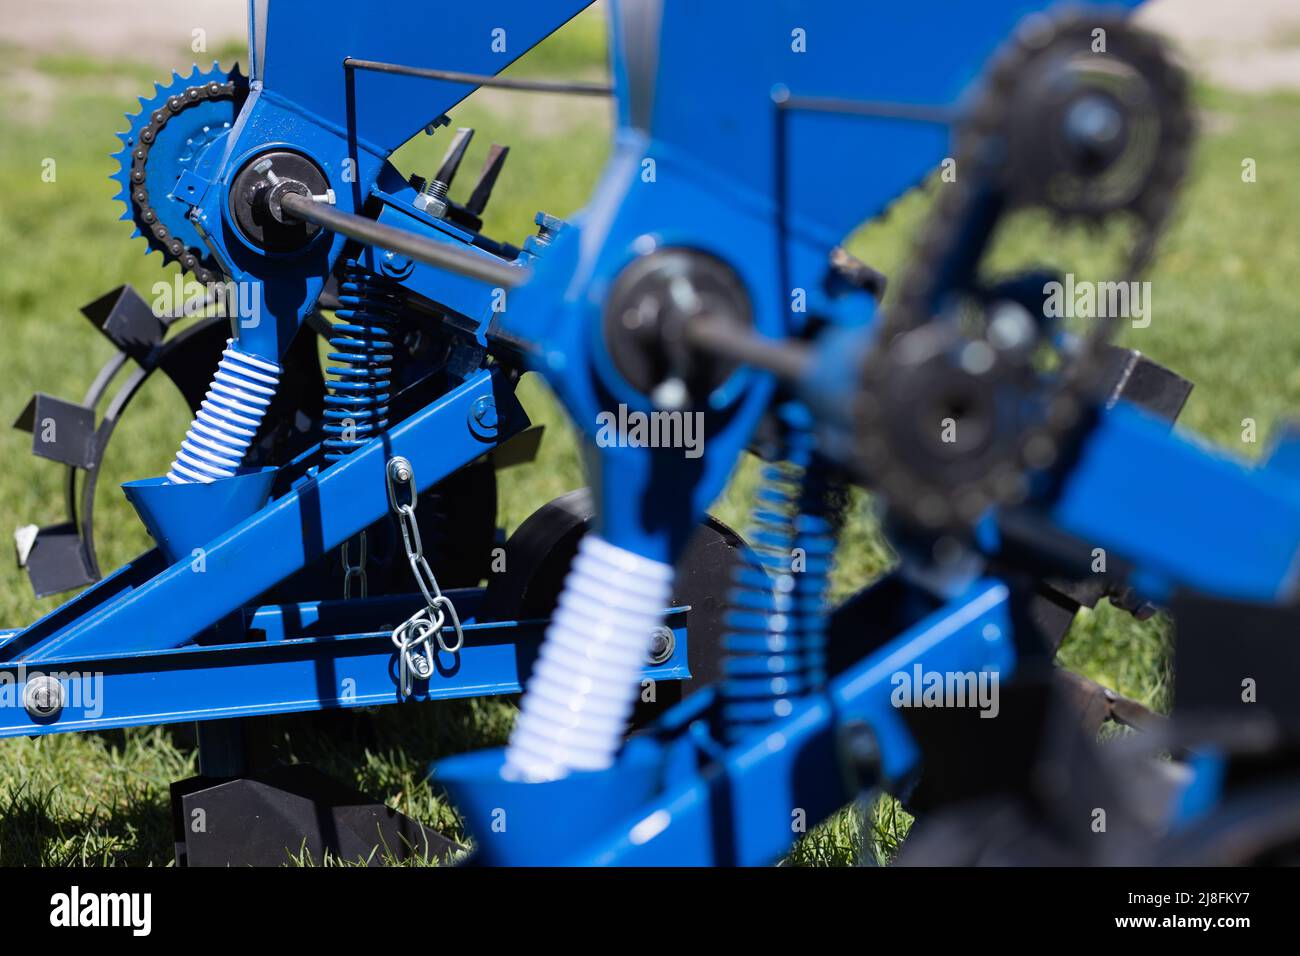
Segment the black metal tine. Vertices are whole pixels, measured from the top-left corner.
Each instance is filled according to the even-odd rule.
[[[481,216],[485,209],[509,151],[509,147],[493,143],[490,149],[478,180],[468,201],[465,208],[475,216]]]
[[[453,138],[436,176],[436,180],[450,187],[475,132],[472,128],[459,128]]]

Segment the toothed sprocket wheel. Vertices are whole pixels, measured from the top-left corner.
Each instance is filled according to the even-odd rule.
[[[999,226],[1009,214],[1027,210],[1045,213],[1059,223],[1121,223],[1132,233],[1119,268],[1107,280],[1134,283],[1146,265],[1169,216],[1186,169],[1194,125],[1185,78],[1156,38],[1131,25],[1121,13],[1069,13],[1031,16],[991,62],[981,87],[957,130],[956,180],[942,188],[893,303],[883,311],[876,346],[865,361],[856,409],[860,469],[901,519],[931,531],[965,532],[992,506],[1019,504],[1030,490],[1030,478],[1057,462],[1098,394],[1106,345],[1116,329],[1117,316],[1101,315],[1076,339],[1049,322],[1044,294],[1056,274],[1033,270],[1000,277],[985,271]]]
[[[196,228],[187,217],[188,205],[169,196],[184,172],[202,173],[220,153],[211,147],[227,136],[247,96],[247,81],[237,66],[226,72],[216,63],[206,73],[196,66],[187,77],[175,73],[167,87],[157,83],[153,97],[140,99],[141,112],[128,116],[129,130],[119,134],[124,146],[114,156],[119,166],[111,178],[121,187],[116,198],[127,207],[121,218],[133,220],[137,234],[144,236],[151,249],[161,252],[165,262],[177,262],[203,284],[221,280],[221,269],[205,248]]]

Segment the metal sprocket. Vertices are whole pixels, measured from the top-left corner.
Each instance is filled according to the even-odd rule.
[[[127,207],[121,219],[134,221],[137,234],[145,237],[151,249],[161,252],[165,262],[177,262],[203,284],[219,281],[223,274],[188,217],[186,204],[168,197],[180,176],[187,171],[201,171],[217,153],[209,148],[228,134],[247,96],[247,81],[237,66],[226,72],[216,63],[204,73],[196,65],[188,76],[174,74],[169,85],[156,84],[152,98],[140,98],[141,112],[127,115],[129,129],[118,134],[124,145],[114,156],[118,166],[111,178],[121,187],[116,198]]]
[[[899,515],[927,529],[966,528],[991,505],[1019,503],[1028,491],[1028,475],[1055,462],[1091,400],[1106,345],[1115,329],[1114,319],[1095,322],[1089,333],[1064,353],[1049,384],[1031,370],[1032,348],[1001,349],[957,332],[957,305],[983,311],[986,330],[1004,291],[985,287],[975,275],[1000,217],[1020,209],[1043,209],[1060,222],[1098,223],[1119,212],[1134,217],[1138,226],[1120,278],[1132,281],[1145,266],[1168,216],[1188,162],[1193,125],[1185,80],[1157,39],[1131,26],[1121,14],[1032,16],[995,58],[976,99],[957,133],[957,181],[945,185],[922,233],[896,302],[883,311],[876,345],[865,362],[856,415],[862,469]],[[1067,80],[1073,59],[1090,54],[1099,29],[1107,40],[1111,66],[1121,68],[1147,91],[1142,116],[1157,126],[1120,192],[1089,192],[1087,170],[1064,168],[1057,152],[1037,146],[1024,127],[1038,95],[1054,110],[1055,87],[1043,75],[1049,65]],[[899,422],[912,420],[923,403],[941,409],[989,396],[987,428],[963,449],[928,444]]]

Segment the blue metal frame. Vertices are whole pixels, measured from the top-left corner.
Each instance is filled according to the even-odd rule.
[[[184,560],[162,570],[159,556],[145,555],[15,636],[9,648],[14,660],[36,660],[74,647],[77,654],[90,655],[126,650],[137,652],[178,646],[194,638],[293,573],[302,569],[389,512],[385,471],[388,460],[399,454],[414,463],[417,489],[423,491],[527,426],[527,417],[496,370],[480,372],[343,461],[317,474],[309,474],[263,510],[207,544],[202,572]],[[480,400],[493,400],[498,410],[498,432],[493,438],[479,437],[471,427],[473,405]]]
[[[230,279],[255,285],[263,314],[274,320],[237,331],[243,349],[274,361],[282,356],[316,301],[346,239],[322,232],[307,255],[269,256],[248,244],[233,224],[227,205],[229,183],[250,159],[272,147],[285,146],[311,157],[325,173],[340,210],[360,213],[395,149],[433,123],[474,90],[468,84],[433,84],[410,77],[353,71],[343,65],[348,57],[495,75],[588,5],[591,0],[551,0],[547,4],[438,5],[436,10],[420,0],[386,2],[381,15],[356,16],[339,3],[280,0],[272,4],[250,3],[251,93],[231,133],[220,144],[222,154],[211,175],[190,178],[182,195],[192,204],[191,218]],[[505,51],[493,50],[494,29],[505,30]]]
[[[683,245],[724,258],[750,292],[757,332],[778,339],[801,336],[811,315],[829,322],[816,381],[805,383],[831,455],[846,442],[834,427],[876,312],[871,298],[828,283],[830,251],[854,227],[921,180],[947,148],[943,125],[782,108],[807,97],[903,102],[952,111],[988,56],[1025,15],[1051,6],[1050,0],[930,0],[923,15],[906,5],[764,1],[740,16],[727,4],[615,2],[612,48],[618,123],[612,158],[587,207],[554,240],[500,316],[486,284],[387,259],[405,287],[468,321],[475,346],[486,347],[489,321],[535,347],[535,362],[585,437],[602,537],[636,554],[671,563],[751,440],[776,391],[770,376],[742,370],[709,399],[718,420],[705,457],[690,461],[671,449],[595,448],[597,414],[620,402],[647,412],[651,402],[621,378],[599,334],[602,304],[613,280],[630,261],[652,249]],[[304,468],[270,504],[208,541],[203,574],[152,551],[4,643],[0,676],[44,670],[103,676],[105,712],[36,721],[19,708],[0,710],[0,736],[393,702],[396,698],[389,624],[408,599],[255,607],[258,596],[388,513],[384,466],[394,454],[411,460],[422,491],[486,452],[527,424],[505,373],[483,364],[461,383],[331,468]],[[628,745],[612,769],[539,784],[504,780],[499,750],[451,758],[433,769],[467,817],[485,863],[760,864],[788,848],[795,809],[814,823],[853,796],[840,744],[866,726],[879,751],[882,782],[900,782],[916,769],[918,749],[889,698],[890,676],[906,667],[1011,674],[1016,664],[1007,583],[979,577],[797,706],[792,714],[727,749],[710,728],[711,692],[693,696]],[[245,164],[271,147],[293,148],[318,162],[346,213],[379,203],[379,221],[490,256],[471,236],[414,208],[414,192],[387,161],[394,149],[469,94],[470,87],[346,69],[347,56],[493,74],[588,4],[583,0],[441,5],[433,45],[420,27],[429,5],[406,0],[386,4],[381,15],[358,17],[336,0],[252,4],[253,83],[236,125],[181,181],[192,221],[232,280],[255,282],[268,323],[236,330],[244,351],[279,360],[319,295],[345,241],[323,232],[303,255],[272,257],[248,245],[231,223],[226,187]],[[1159,600],[1181,586],[1233,597],[1279,602],[1295,591],[1300,521],[1292,442],[1259,468],[1217,457],[1122,406],[1101,417],[1051,499],[1039,503],[1043,520],[1078,541],[1109,548],[1133,566],[1132,583]],[[465,592],[467,647],[416,694],[422,699],[517,691],[539,622],[475,620],[479,593]],[[686,633],[676,608],[677,654],[648,677],[685,678]],[[824,163],[849,156],[870,165],[861,177],[823,176]],[[494,400],[500,420],[494,435],[473,428],[473,406]],[[506,23],[507,53],[494,53],[488,38]],[[793,289],[807,292],[807,312],[790,310]],[[807,53],[790,44],[793,31],[804,31]]]
[[[419,595],[257,607],[242,611],[232,636],[238,643],[215,643],[220,637],[174,649],[128,650],[87,655],[57,653],[20,661],[6,655],[7,646],[20,632],[0,633],[0,738],[239,717],[519,693],[533,662],[546,620],[478,620],[484,592],[480,590],[447,591],[463,616],[465,643],[457,654],[438,653],[434,677],[415,682],[411,696],[403,698],[398,691],[392,628],[423,605]],[[689,679],[688,607],[669,608],[667,622],[677,640],[672,655],[661,664],[643,668],[643,680],[676,681]],[[37,675],[56,677],[64,688],[65,707],[52,719],[35,718],[21,706],[28,680]]]
[[[493,750],[447,758],[434,766],[431,779],[447,787],[477,839],[481,862],[508,865],[758,865],[772,862],[787,850],[793,838],[793,813],[802,810],[811,825],[852,799],[854,787],[842,771],[840,752],[844,730],[862,721],[873,731],[884,780],[899,781],[915,769],[919,752],[890,699],[892,674],[920,665],[926,670],[1012,674],[1015,664],[1006,586],[997,580],[981,580],[836,678],[826,694],[806,700],[787,718],[726,751],[710,737],[705,717],[713,693],[698,693],[664,716],[655,733],[633,739],[610,771],[574,774],[553,783],[513,782],[501,778],[502,752]],[[492,825],[504,815],[506,828]]]
[[[522,338],[541,343],[539,367],[581,433],[593,440],[600,412],[621,403],[646,412],[653,406],[620,378],[599,336],[601,305],[616,276],[633,259],[656,247],[684,246],[722,257],[749,291],[756,331],[777,338],[798,337],[810,315],[861,328],[871,324],[875,306],[868,296],[834,292],[829,263],[831,251],[851,230],[923,179],[945,154],[949,132],[944,125],[799,111],[783,119],[782,103],[790,97],[842,97],[954,108],[991,53],[1025,15],[1052,5],[1046,0],[1000,0],[974,5],[957,0],[928,3],[924,17],[907,5],[770,1],[739,15],[727,4],[624,2],[612,6],[611,59],[619,111],[613,154],[587,208],[556,238],[528,284],[515,293],[505,325]],[[660,561],[672,562],[708,504],[719,495],[773,395],[773,381],[765,374],[744,371],[745,387],[722,387],[713,397],[713,408],[730,412],[709,436],[710,455],[685,463],[670,451],[589,447],[588,459],[602,535],[613,544]],[[869,170],[861,176],[824,176],[830,157],[860,157]],[[690,505],[648,512],[640,505],[649,495]],[[791,309],[793,289],[805,290],[806,312]],[[797,52],[793,31],[803,31],[807,52]],[[655,163],[652,181],[645,174],[647,159]]]
[[[146,553],[29,627],[4,633],[2,676],[51,670],[104,676],[113,702],[109,715],[91,720],[67,709],[51,721],[35,722],[18,707],[11,724],[0,719],[0,734],[58,731],[333,706],[340,700],[310,681],[311,674],[352,661],[364,686],[355,696],[362,703],[395,702],[391,643],[376,636],[393,609],[381,601],[353,602],[347,612],[358,629],[280,640],[273,638],[285,610],[251,607],[249,603],[389,513],[384,467],[397,454],[411,460],[422,492],[528,426],[513,392],[513,378],[480,357],[478,370],[344,461],[320,470],[320,446],[300,454],[276,479],[279,489],[269,504],[247,517],[242,511],[223,527],[220,515],[200,514],[186,531],[205,552],[200,566],[168,547]],[[340,209],[353,212],[377,200],[380,220],[489,256],[466,231],[414,208],[415,191],[386,160],[399,145],[437,121],[474,86],[353,70],[344,61],[356,57],[475,73],[496,73],[590,3],[586,0],[438,10],[436,55],[420,27],[428,5],[404,0],[386,5],[383,17],[364,18],[339,31],[342,8],[302,0],[279,0],[273,5],[250,3],[250,93],[234,127],[186,164],[168,201],[189,205],[191,221],[231,280],[252,284],[267,322],[233,329],[243,350],[278,361],[312,308],[345,240],[321,234],[300,257],[267,255],[247,244],[232,223],[226,187],[245,162],[269,148],[288,148],[311,157],[324,169]],[[463,659],[438,674],[433,688],[417,687],[416,698],[516,692],[537,640],[533,622],[473,621]],[[407,289],[469,322],[475,346],[484,347],[495,289],[395,257],[377,256],[381,268],[400,277]],[[676,612],[677,648],[669,662],[646,672],[657,679],[687,678],[685,618]],[[215,484],[164,496],[159,506],[178,512],[217,505],[204,497]],[[483,401],[495,404],[497,424],[486,429],[471,413]],[[493,45],[497,28],[505,29],[505,53]],[[247,641],[254,631],[273,635],[258,644]],[[482,595],[460,594],[473,609]]]
[[[605,291],[629,260],[659,246],[685,245],[724,256],[752,289],[757,331],[780,339],[798,334],[802,320],[784,308],[790,288],[807,289],[810,313],[850,327],[870,324],[870,303],[829,301],[825,262],[831,245],[920,177],[942,154],[944,137],[926,126],[824,113],[794,113],[783,128],[771,99],[826,97],[911,103],[952,110],[977,68],[1022,16],[1047,4],[1022,3],[929,6],[923,18],[907,7],[830,5],[814,10],[775,2],[742,19],[723,9],[649,4],[615,7],[615,61],[620,123],[614,155],[589,208],[558,238],[517,300],[525,306],[510,319],[520,334],[544,338],[545,373],[577,423],[590,437],[598,411],[616,401],[650,407],[619,379],[595,334]],[[633,741],[610,771],[530,784],[503,779],[500,751],[457,757],[435,764],[432,778],[448,786],[479,841],[479,859],[487,863],[752,864],[771,862],[790,845],[790,809],[803,808],[811,822],[847,801],[851,792],[836,785],[846,767],[834,744],[835,732],[863,719],[876,737],[888,779],[908,770],[915,748],[887,701],[883,677],[918,660],[938,669],[980,667],[990,649],[1006,652],[996,665],[1012,665],[1003,585],[979,580],[941,611],[840,676],[829,691],[727,752],[712,737],[703,699],[689,701],[662,719],[659,735]],[[1043,503],[1045,521],[1081,542],[1103,546],[1134,567],[1132,584],[1159,599],[1179,586],[1276,602],[1294,593],[1300,538],[1300,502],[1284,448],[1275,467],[1253,468],[1216,456],[1124,406],[1102,418],[1052,500]],[[603,535],[623,547],[661,560],[672,559],[680,530],[719,491],[771,392],[760,375],[730,395],[736,413],[710,446],[715,458],[698,469],[662,466],[663,454],[593,449],[593,473],[608,491],[599,497]],[[806,393],[828,427],[824,447],[831,454],[848,443],[836,432],[870,334],[829,332]],[[776,26],[795,25],[830,55],[790,58],[776,39]],[[870,175],[852,179],[817,175],[827,155],[871,157]],[[641,505],[652,495],[677,505],[647,518]],[[655,157],[659,174],[652,189],[641,176],[643,157]],[[866,37],[882,37],[877,57],[862,56]],[[1204,502],[1233,502],[1207,517]],[[660,18],[624,20],[651,8]],[[730,42],[720,48],[712,39],[725,30]],[[492,826],[502,810],[508,825]]]
[[[501,779],[501,750],[448,758],[431,767],[432,778],[448,787],[479,841],[479,860],[489,864],[658,865],[761,865],[778,859],[792,843],[791,812],[801,809],[811,825],[849,801],[855,790],[842,784],[853,767],[839,744],[858,722],[867,726],[879,752],[882,784],[899,784],[915,766],[917,748],[890,699],[889,677],[921,663],[926,670],[1012,674],[1016,658],[1005,583],[981,578],[891,642],[839,675],[825,694],[811,697],[791,715],[726,751],[710,735],[707,696],[696,696],[664,716],[655,733],[633,742],[613,769],[600,774],[574,774],[556,783],[519,783]],[[1064,486],[1045,511],[1057,526],[1089,542],[1115,547],[1116,556],[1134,562],[1133,582],[1162,591],[1188,587],[1215,594],[1279,602],[1294,592],[1300,549],[1300,499],[1281,447],[1271,462],[1255,468],[1168,431],[1168,425],[1122,404],[1101,418]],[[1219,794],[1223,761],[1209,753],[1191,764],[1192,774],[1169,812],[1171,824],[1206,813]],[[492,827],[492,813],[502,809],[515,823],[504,830]],[[1207,518],[1204,501],[1231,501],[1235,505]],[[554,825],[555,816],[573,814],[574,828]],[[1179,507],[1184,498],[1194,499],[1198,507]]]
[[[1131,406],[1119,406],[1090,434],[1050,511],[1051,523],[1081,540],[1113,551],[1135,566],[1134,584],[1151,599],[1164,601],[1178,586],[1242,600],[1279,603],[1294,595],[1300,570],[1300,485],[1281,454],[1259,466],[1208,450],[1204,443],[1167,430],[1169,425]]]

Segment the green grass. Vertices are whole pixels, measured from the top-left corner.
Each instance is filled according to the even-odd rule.
[[[1261,449],[1241,442],[1241,419],[1256,419],[1260,436],[1300,400],[1300,327],[1291,284],[1300,273],[1299,98],[1247,98],[1203,90],[1198,97],[1209,118],[1186,201],[1153,274],[1154,319],[1149,329],[1127,331],[1124,340],[1198,383],[1182,419],[1185,425],[1245,456]],[[10,94],[0,104],[0,375],[0,417],[12,422],[34,390],[76,400],[111,350],[77,313],[79,306],[123,281],[143,291],[171,277],[117,219],[108,177],[120,116],[149,85],[140,66],[27,55],[11,47],[0,63],[0,79]],[[171,859],[167,783],[195,772],[189,729],[176,728],[0,741],[0,864],[164,865]],[[274,720],[276,745],[284,757],[312,761],[425,821],[459,836],[455,814],[423,778],[423,767],[435,756],[503,742],[514,714],[510,704],[486,700],[423,705],[341,718],[313,731],[301,717]],[[608,119],[604,104],[478,94],[453,112],[453,123],[479,128],[459,196],[493,138],[513,146],[486,227],[500,238],[522,242],[539,207],[562,217],[580,207],[606,155]],[[147,547],[147,538],[115,486],[129,478],[162,473],[188,419],[170,384],[150,381],[115,438],[100,486],[97,516],[104,566],[113,567]],[[1142,625],[1105,605],[1080,615],[1061,653],[1061,662],[1160,709],[1169,704],[1168,627],[1159,621]],[[520,390],[525,403],[549,431],[540,462],[502,474],[501,522],[511,529],[540,504],[583,483],[572,432],[544,388],[530,377]],[[800,866],[889,861],[911,822],[892,799],[883,798],[838,814],[803,838],[786,861]],[[28,455],[29,436],[3,429],[0,442],[0,530],[61,519],[61,469]],[[603,57],[603,31],[589,14],[512,69],[520,74],[596,75]],[[853,238],[850,249],[888,274],[898,275],[929,197],[917,192]],[[891,562],[864,495],[855,496],[833,585],[841,595],[880,575]],[[0,625],[26,624],[59,602],[34,600],[23,575],[8,562],[0,566]],[[756,469],[746,460],[715,510],[725,521],[742,527]],[[440,158],[446,136],[418,137],[396,157],[401,169],[427,172]],[[1053,248],[1028,231],[1012,240],[1009,255]],[[1241,183],[1242,158],[1257,160],[1259,182]],[[42,182],[42,160],[56,160],[57,180]]]

